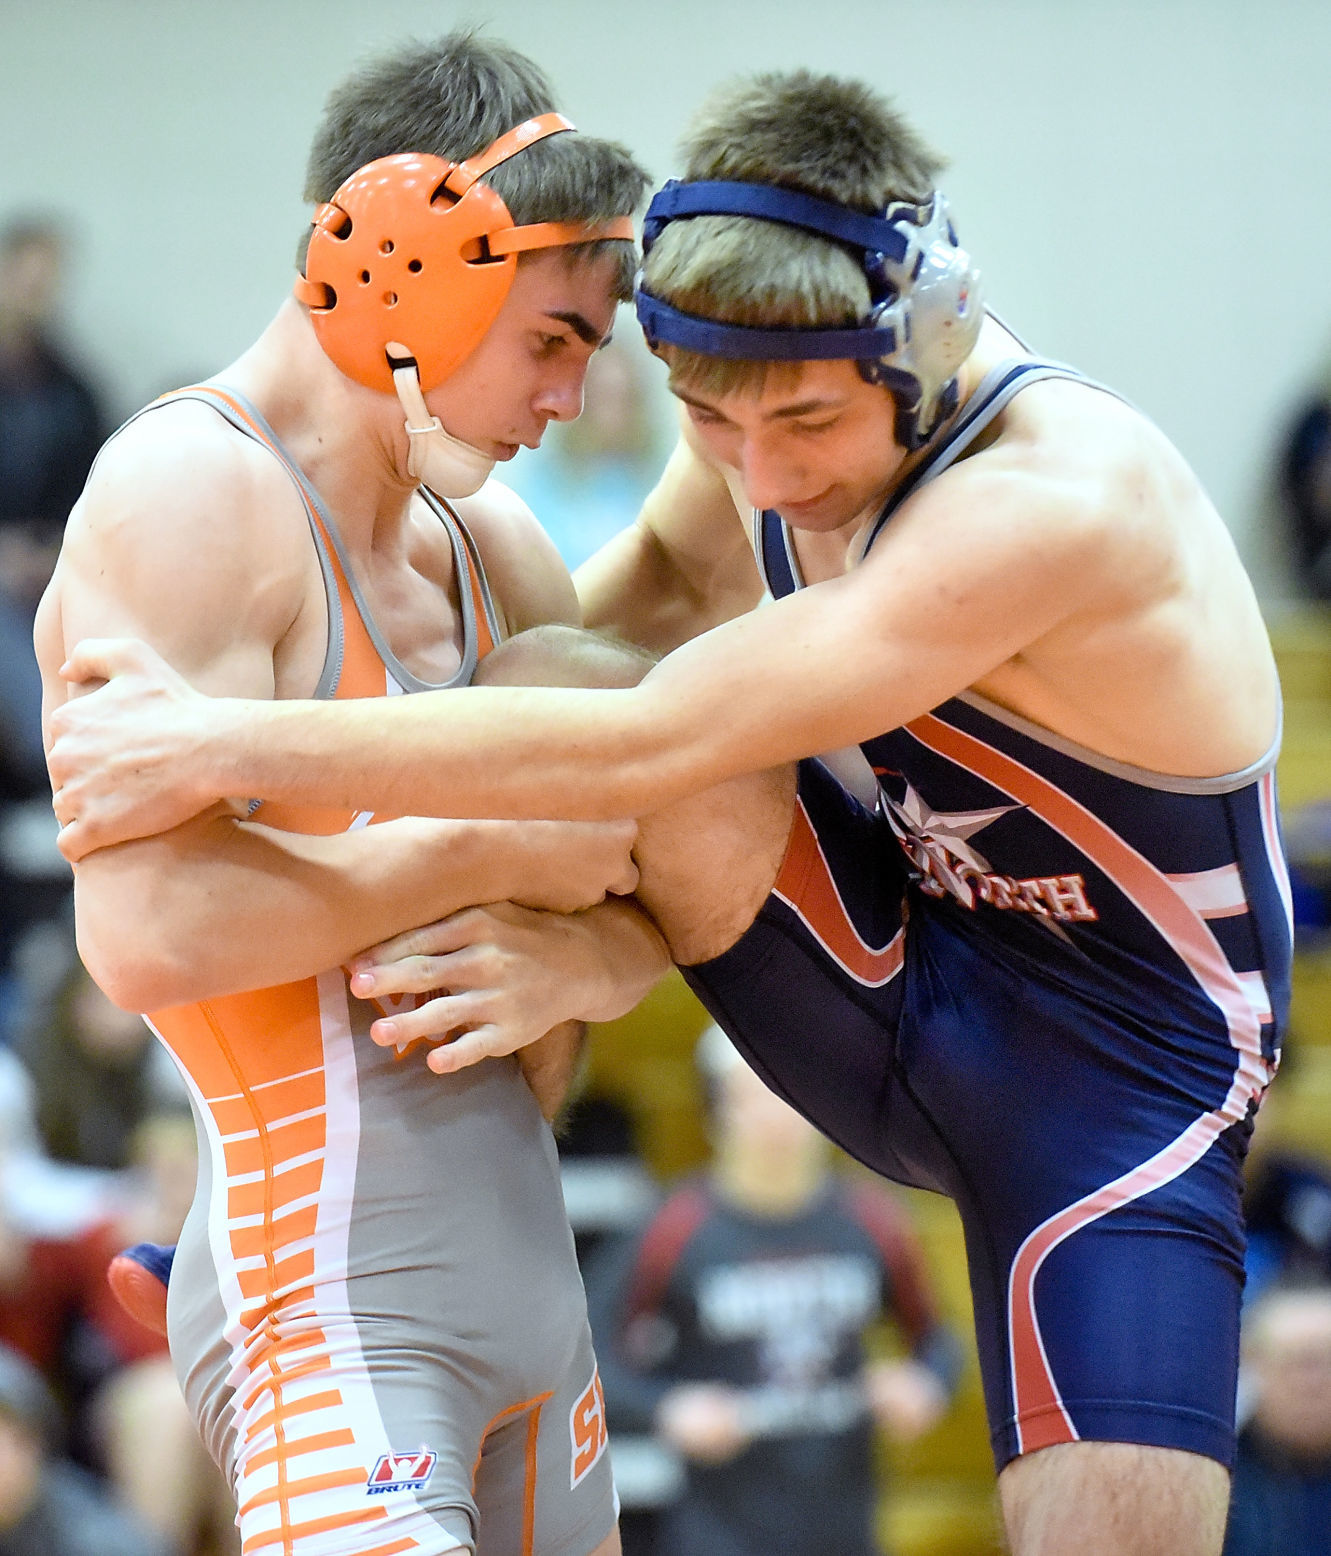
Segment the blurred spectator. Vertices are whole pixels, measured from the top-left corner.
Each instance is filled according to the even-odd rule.
[[[138,1225],[137,1204],[148,1191],[132,1179],[123,1184],[104,1175],[61,1174],[54,1189],[40,1172],[41,1160],[15,1153],[4,1161],[0,1178],[0,1342],[23,1353],[52,1384],[66,1409],[74,1440],[82,1441],[81,1411],[89,1398],[113,1368],[164,1351],[163,1339],[133,1325],[114,1300],[106,1282],[107,1264],[123,1245],[127,1228]],[[69,1199],[60,1192],[60,1184],[70,1181],[94,1185]],[[192,1187],[194,1175],[192,1164],[185,1181]]]
[[[880,1549],[874,1534],[879,1488],[874,1449],[874,1426],[906,1441],[937,1423],[947,1407],[959,1372],[960,1347],[939,1319],[918,1239],[900,1202],[884,1186],[833,1172],[830,1145],[750,1070],[715,1026],[699,1041],[699,1064],[708,1087],[714,1154],[706,1174],[679,1187],[633,1237],[605,1251],[586,1274],[618,1481],[620,1434],[654,1433],[683,1460],[683,1489],[662,1511],[653,1546],[660,1556],[767,1556],[786,1549],[807,1556],[869,1556]],[[870,1338],[889,1317],[909,1354],[901,1359],[870,1359]]]
[[[571,571],[632,522],[659,475],[667,446],[664,434],[671,427],[659,405],[665,394],[654,397],[650,359],[642,346],[618,337],[593,357],[586,375],[583,412],[576,420],[551,426],[538,451],[524,451],[499,475],[529,504]]]
[[[187,1111],[153,1113],[134,1131],[130,1144],[131,1179],[123,1203],[102,1244],[102,1280],[83,1337],[82,1370],[93,1386],[84,1411],[90,1461],[111,1481],[122,1501],[184,1553],[205,1552],[210,1556],[240,1555],[234,1500],[228,1482],[208,1456],[183,1397],[164,1340],[135,1323],[115,1301],[105,1280],[105,1265],[118,1249],[141,1241],[174,1244],[193,1198],[197,1166],[196,1129]]]
[[[25,1098],[10,1075],[1,1088],[8,1149],[0,1176],[0,1343],[22,1354],[44,1377],[58,1405],[69,1456],[113,1489],[119,1501],[164,1538],[164,1549],[190,1556],[198,1550],[217,1556],[235,1549],[234,1510],[225,1482],[205,1453],[175,1378],[164,1338],[136,1324],[117,1303],[105,1279],[109,1261],[124,1245],[142,1240],[175,1242],[193,1195],[196,1172],[195,1130],[185,1107],[149,1115],[134,1131],[126,1152],[128,1167],[118,1174],[52,1163],[23,1141],[36,1133],[25,1119]],[[13,1054],[0,1051],[0,1083],[19,1062]]]
[[[1278,1285],[1268,1288],[1245,1313],[1243,1337],[1243,1371],[1251,1411],[1240,1436],[1232,1490],[1230,1522],[1223,1556],[1331,1556],[1331,1283],[1311,1285]]]
[[[56,1407],[40,1374],[19,1354],[0,1346],[0,1556],[175,1556],[173,1548],[150,1527],[119,1506],[93,1476],[59,1455],[54,1446],[58,1432]]]
[[[1244,1212],[1247,1232],[1245,1304],[1250,1306],[1270,1284],[1295,1278],[1331,1281],[1331,1163],[1291,1148],[1282,1138],[1280,1119],[1287,1095],[1298,1082],[1299,1044],[1287,1039],[1278,1074],[1267,1093],[1257,1117],[1245,1169]]]
[[[41,744],[40,685],[32,644],[33,615],[52,570],[67,517],[78,497],[107,427],[96,395],[60,341],[59,318],[66,240],[59,226],[43,217],[17,218],[0,230],[0,1042],[8,1036],[5,1024],[12,999],[12,953],[26,926],[54,911],[68,891],[69,874],[56,852],[49,810],[31,821],[23,812],[24,801],[46,808],[48,792]]]
[[[187,1105],[187,1092],[170,1058],[141,1017],[118,1009],[100,990],[75,957],[49,1005],[26,1024],[16,1037],[16,1048],[33,1079],[35,1116],[44,1149],[52,1159],[100,1169],[122,1169],[129,1164],[131,1139],[146,1117],[169,1104]]]
[[[581,1095],[568,1106],[557,1133],[563,1194],[580,1266],[586,1263],[606,1240],[635,1229],[654,1207],[657,1196],[655,1183],[638,1151],[630,1115],[618,1102],[606,1097]]]
[[[58,224],[42,218],[19,218],[0,230],[0,542],[0,573],[11,596],[33,609],[52,570],[65,522],[82,489],[95,456],[108,430],[97,394],[60,340],[60,305],[68,243]]]
[[[1278,473],[1279,495],[1287,518],[1300,591],[1314,600],[1331,601],[1331,376],[1300,407],[1292,421],[1280,449]]]

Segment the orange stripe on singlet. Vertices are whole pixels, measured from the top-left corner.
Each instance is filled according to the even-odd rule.
[[[387,1515],[387,1509],[377,1505],[360,1510],[297,1523],[290,1521],[285,1512],[279,1527],[245,1540],[242,1545],[243,1556],[249,1556],[250,1552],[282,1542],[284,1551],[293,1549],[296,1542],[311,1536],[382,1521]],[[398,1548],[413,1549],[412,1545]]]
[[[238,1510],[243,1514],[290,1498],[315,1495],[321,1492],[364,1483],[366,1472],[362,1469],[328,1472],[300,1479],[290,1480],[285,1487],[274,1487],[258,1492],[241,1504]]]
[[[288,1464],[317,1442],[338,1445],[346,1441],[338,1431],[290,1441],[286,1430],[296,1419],[343,1403],[336,1387],[302,1400],[289,1399],[286,1387],[332,1366],[322,1330],[279,1333],[277,1319],[317,1318],[314,1246],[328,1143],[322,1023],[317,979],[166,1011],[152,1020],[194,1079],[218,1138],[225,1168],[227,1233],[241,1305],[239,1324],[249,1335],[268,1329],[261,1365],[267,1370],[237,1391],[240,1407],[248,1413],[268,1394],[272,1407],[245,1421],[246,1442],[269,1430],[276,1438],[253,1462],[276,1468],[276,1484],[259,1500],[278,1505],[279,1527],[245,1544],[245,1551],[279,1544],[287,1552],[304,1536],[382,1519],[385,1509],[298,1524],[293,1521],[291,1499],[318,1487],[290,1477]],[[337,700],[386,695],[387,671],[362,618],[335,541],[307,492],[297,486],[329,566],[337,607],[341,616],[341,658],[332,695]],[[457,516],[448,510],[467,575],[456,586],[469,592],[479,655],[495,647],[492,610],[476,545]],[[260,818],[268,826],[313,835],[344,832],[356,818],[350,812],[302,806],[264,804]],[[290,470],[287,456],[237,398],[211,385],[192,392],[221,403]],[[380,1556],[419,1548],[407,1538],[375,1547]],[[325,1486],[349,1483],[335,1475]]]
[[[332,1431],[314,1434],[304,1438],[289,1441],[287,1449],[288,1455],[293,1458],[299,1455],[318,1452],[335,1447],[353,1446],[355,1441],[354,1434],[348,1427]],[[262,1468],[276,1461],[279,1450],[275,1447],[252,1454],[247,1460],[247,1467],[251,1470]]]
[[[497,1413],[487,1424],[481,1436],[481,1445],[473,1466],[472,1479],[474,1486],[483,1454],[485,1439],[506,1420],[524,1413],[528,1414],[527,1437],[524,1456],[525,1467],[524,1482],[524,1524],[521,1556],[532,1556],[534,1547],[535,1505],[537,1461],[537,1443],[542,1407],[554,1396],[551,1390],[527,1400],[514,1404]]]
[[[797,800],[788,846],[773,891],[802,919],[833,959],[858,982],[870,987],[881,987],[898,974],[904,964],[904,936],[899,928],[884,946],[874,947],[866,943],[850,916],[803,803]]]
[[[302,1400],[284,1403],[282,1407],[284,1418],[291,1419],[342,1404],[342,1397],[339,1390],[331,1389]],[[252,1440],[277,1423],[277,1410],[272,1410],[247,1422],[246,1441]],[[285,1453],[285,1445],[280,1445]],[[255,1393],[264,1392],[262,1388]]]
[[[490,624],[490,601],[483,582],[484,573],[475,543],[465,525],[454,515],[456,527],[463,543],[468,564],[468,577],[476,624],[478,658],[482,658],[495,647],[495,639]]]

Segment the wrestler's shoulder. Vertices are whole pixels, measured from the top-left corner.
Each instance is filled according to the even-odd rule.
[[[491,477],[477,494],[453,504],[475,542],[487,577],[511,631],[546,622],[580,623],[581,615],[568,569],[555,544],[525,501],[501,480]]]

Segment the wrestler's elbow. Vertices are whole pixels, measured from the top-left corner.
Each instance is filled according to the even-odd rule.
[[[190,998],[187,983],[159,954],[147,955],[140,949],[126,943],[127,937],[99,933],[79,925],[76,938],[79,956],[89,975],[111,1002],[122,1010],[140,1014],[184,1003]]]
[[[191,933],[189,916],[179,912],[168,887],[147,881],[143,890],[110,891],[80,878],[75,886],[75,922],[77,950],[85,968],[111,1002],[124,1010],[141,1013],[185,1003],[209,991],[200,989],[200,938]]]

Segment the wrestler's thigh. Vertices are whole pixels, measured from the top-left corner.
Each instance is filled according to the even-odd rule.
[[[996,1149],[988,1158],[972,1153],[958,1205],[965,1233],[981,1370],[997,1464],[1054,1445],[1092,1441],[1145,1444],[1231,1462],[1242,1277],[1238,1168],[1230,1142],[1223,1139],[1187,1171],[1136,1198],[1118,1200],[1122,1190],[1179,1136],[1123,1137],[1121,1150],[1111,1154],[1108,1140],[1091,1138],[1082,1153],[1045,1152],[1038,1115],[1025,1119],[1025,1171]]]
[[[1053,1446],[1012,1461],[999,1476],[999,1490],[1012,1556],[1177,1556],[1219,1556],[1224,1538],[1229,1492],[1229,1473],[1215,1460],[1184,1451],[1125,1443],[1084,1442]]]
[[[745,775],[683,799],[641,818],[639,839],[634,854],[641,873],[637,899],[657,923],[677,964],[705,961],[732,946],[752,922],[776,878],[789,833],[795,793],[794,766]],[[473,684],[626,687],[636,685],[654,664],[654,656],[630,644],[569,626],[551,624],[527,630],[502,643],[478,665]]]
[[[754,923],[721,955],[683,969],[689,985],[767,1083],[847,1151],[887,1175],[914,1182],[929,1181],[901,1170],[901,1155],[915,1140],[894,1085],[894,1062],[904,971],[903,880],[900,850],[886,825],[852,800],[818,764],[806,763],[800,769],[798,803],[777,878]]]

